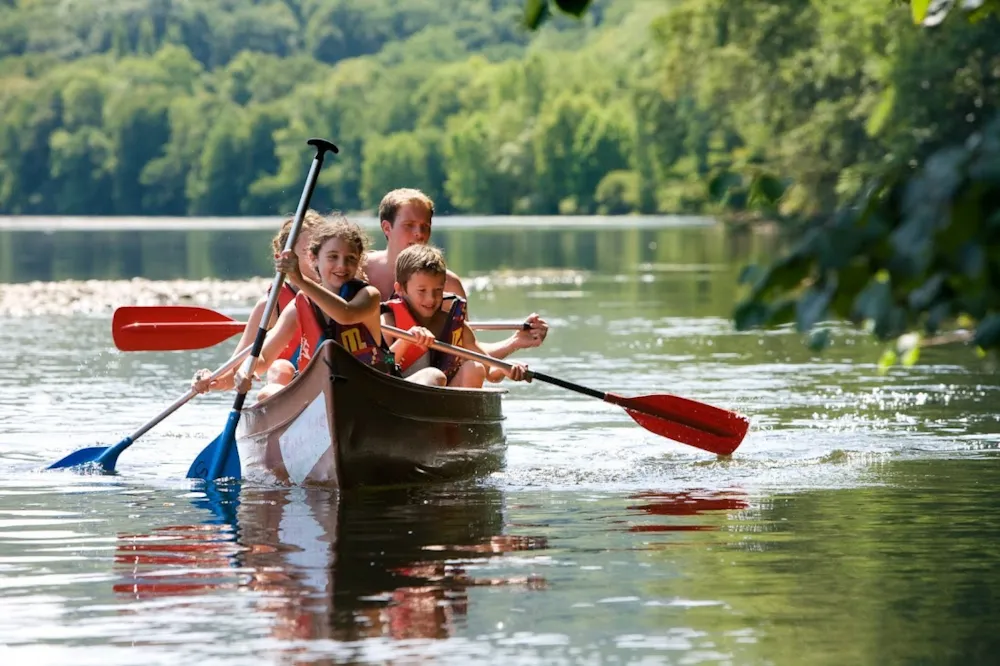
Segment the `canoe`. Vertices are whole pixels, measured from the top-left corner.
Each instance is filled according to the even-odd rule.
[[[385,374],[361,362],[340,345],[330,340],[322,344],[307,368],[282,390],[244,410],[236,434],[243,478],[272,485],[319,485],[336,488],[442,480],[495,471],[501,467],[506,447],[501,400],[503,388],[466,389],[422,386]]]

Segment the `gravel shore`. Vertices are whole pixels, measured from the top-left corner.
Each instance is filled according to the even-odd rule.
[[[12,284],[0,284],[0,317],[23,317],[58,314],[77,314],[92,315],[111,314],[115,308],[124,305],[196,305],[208,307],[227,307],[250,306],[265,293],[273,279],[257,278],[235,281],[199,280],[154,281],[136,278],[131,280],[101,281],[95,280],[79,281],[35,282]]]
[[[267,290],[274,277],[260,277],[235,281],[211,280],[181,280],[155,281],[139,278],[128,280],[99,280],[14,283],[6,284],[0,283],[0,317],[24,317],[65,314],[84,315],[110,315],[117,307],[125,305],[195,305],[213,308],[228,308],[251,307]],[[529,274],[504,272],[486,276],[464,278],[463,282],[468,293],[489,291],[495,287],[512,287],[547,284],[580,284],[583,280],[582,272],[565,270],[541,270]]]

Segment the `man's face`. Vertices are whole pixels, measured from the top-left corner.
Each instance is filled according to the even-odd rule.
[[[417,203],[404,204],[397,212],[395,223],[391,224],[386,220],[381,221],[381,227],[387,238],[388,249],[398,252],[412,245],[429,243],[431,233],[431,222],[429,212],[425,207]]]

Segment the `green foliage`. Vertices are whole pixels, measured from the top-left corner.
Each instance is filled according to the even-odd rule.
[[[998,20],[984,16],[1000,9],[997,3],[985,3],[967,21],[955,15],[945,21],[951,3],[934,3],[934,15],[928,14],[929,2],[912,2],[913,21],[938,27],[928,32],[910,31],[901,37],[895,51],[906,60],[885,72],[886,86],[867,121],[868,134],[881,137],[891,149],[888,164],[878,168],[851,202],[833,213],[816,216],[787,254],[768,267],[750,266],[745,273],[751,290],[734,312],[737,328],[744,329],[785,323],[780,311],[790,303],[795,308],[797,329],[806,332],[827,320],[849,320],[869,328],[880,341],[895,341],[878,362],[883,371],[898,362],[908,366],[918,362],[921,346],[942,338],[923,339],[947,327],[975,326],[971,341],[980,350],[1000,349],[1000,114],[997,107],[1000,90],[1000,46],[995,38]]]
[[[302,137],[328,135],[343,148],[314,197],[317,207],[372,208],[388,188],[412,184],[430,192],[444,212],[521,213],[713,213],[726,218],[792,221],[814,219],[857,196],[885,164],[909,165],[981,128],[985,118],[999,111],[997,22],[945,21],[930,34],[913,27],[912,8],[879,0],[782,3],[771,0],[608,0],[528,3],[512,0],[233,0],[214,4],[188,0],[136,0],[117,4],[94,0],[25,0],[7,4],[0,22],[0,213],[281,215],[295,208],[304,162]],[[535,34],[524,30],[521,20],[531,7],[550,18]],[[797,310],[782,306],[778,314],[793,322]]]
[[[962,316],[979,322],[973,341],[980,349],[1000,348],[1000,205],[1000,116],[965,141],[939,149],[914,172],[907,165],[896,167],[866,190],[853,204],[813,224],[789,253],[770,267],[747,271],[753,278],[749,294],[737,310],[738,329],[782,323],[777,316],[776,303],[795,303],[797,328],[804,332],[821,322],[833,319],[849,320],[869,327],[880,340],[893,340],[918,327],[929,336]],[[915,362],[918,352],[909,344],[901,361]],[[895,351],[882,359],[896,361]]]
[[[102,0],[22,0],[0,14],[0,213],[232,215],[285,213],[294,208],[303,167],[302,137],[328,135],[343,148],[314,197],[317,207],[373,208],[386,190],[403,185],[422,187],[436,199],[441,210],[530,213],[557,209],[563,199],[573,198],[580,213],[598,210],[597,187],[610,172],[631,169],[636,122],[627,103],[608,103],[630,85],[627,56],[605,57],[611,43],[651,43],[643,21],[623,25],[641,0],[623,0],[616,25],[595,29],[597,21],[555,20],[540,32],[537,46],[519,23],[523,4],[515,0],[228,0],[222,4],[185,0],[138,0],[110,5]],[[623,211],[637,205],[633,192],[605,190],[604,204]],[[577,122],[557,143],[542,135],[545,122]],[[550,146],[558,153],[542,162],[568,168],[559,174],[537,169],[535,157]],[[558,115],[568,108],[583,109],[582,116]]]
[[[633,171],[620,170],[610,172],[601,180],[596,189],[594,198],[597,205],[597,213],[604,215],[621,215],[640,208],[640,179],[639,174]]]
[[[910,0],[911,10],[914,23],[932,27],[940,24],[956,6],[956,0],[938,0],[934,3],[930,0]],[[963,9],[967,10],[969,21],[976,22],[983,19],[992,14],[1000,13],[1000,2],[996,0],[972,0],[961,3]]]
[[[592,3],[592,0],[550,0],[526,0],[525,2],[523,22],[528,29],[536,29],[544,22],[550,19],[553,15],[552,6],[555,6],[558,10],[571,16],[580,17],[586,12]]]
[[[379,201],[386,192],[405,182],[424,191],[435,200],[437,206],[447,208],[449,202],[439,186],[445,180],[441,132],[434,129],[411,132],[402,132],[371,140],[366,143],[361,184],[361,198],[366,201]]]

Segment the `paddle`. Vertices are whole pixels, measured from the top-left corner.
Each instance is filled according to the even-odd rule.
[[[101,467],[104,472],[113,472],[119,455],[144,434],[154,427],[198,394],[195,390],[191,389],[153,419],[145,424],[132,434],[111,447],[89,447],[74,452],[49,466],[47,469],[53,469],[78,466],[92,463]],[[236,367],[252,351],[249,346],[239,352],[211,375],[211,379],[215,379]]]
[[[204,449],[191,465],[187,477],[213,481],[221,477],[240,478],[241,471],[238,452],[235,441],[235,433],[246,397],[246,391],[238,391],[223,432]],[[293,250],[321,170],[326,152],[339,153],[338,148],[332,143],[323,139],[313,138],[306,142],[316,150],[294,218],[284,250],[289,251]],[[267,325],[277,304],[278,298],[284,279],[284,274],[279,270],[275,275],[256,336],[247,363],[247,374],[251,375],[261,352],[267,332]]]
[[[744,438],[749,427],[749,420],[740,414],[703,403],[672,395],[662,394],[628,397],[596,390],[532,370],[528,370],[525,377],[548,383],[622,407],[641,426],[647,430],[663,437],[720,455],[729,455],[737,448]],[[429,347],[469,360],[474,360],[509,372],[513,365],[487,355],[435,341]],[[382,325],[381,329],[383,333],[412,342],[416,341],[415,337],[398,328]]]
[[[243,331],[246,324],[214,311],[203,307],[170,305],[172,306],[122,306],[114,311],[112,326],[113,339],[117,348],[122,351],[163,351],[200,349],[214,346]],[[527,323],[515,322],[478,322],[469,324],[474,330],[515,330],[531,328]]]

